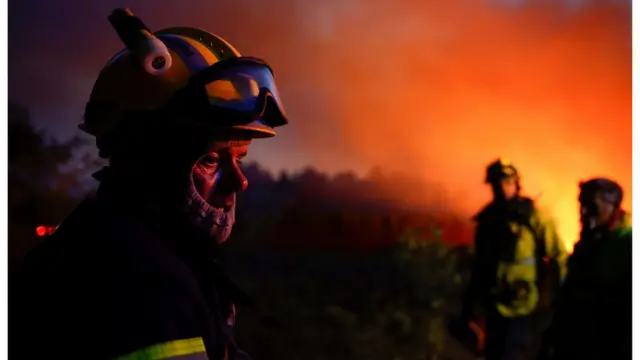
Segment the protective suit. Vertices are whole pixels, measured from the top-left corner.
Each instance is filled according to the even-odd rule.
[[[474,217],[477,224],[474,244],[475,256],[469,285],[463,307],[463,318],[476,319],[481,315],[486,319],[486,359],[528,359],[535,355],[539,336],[548,318],[549,305],[554,293],[565,274],[567,251],[558,236],[553,221],[536,207],[533,200],[520,195],[519,176],[514,166],[502,159],[491,164],[487,169],[487,183],[497,186],[506,179],[516,180],[516,194],[507,199],[498,197]]]

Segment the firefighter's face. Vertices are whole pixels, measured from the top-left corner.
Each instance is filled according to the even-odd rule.
[[[590,229],[603,225],[609,222],[614,215],[616,210],[614,205],[604,200],[600,194],[596,194],[593,196],[588,198],[580,197],[581,215],[581,221],[583,225]]]
[[[206,202],[215,207],[221,209],[230,209],[234,204],[236,193],[243,191],[247,188],[248,182],[243,173],[241,166],[243,158],[247,155],[250,141],[223,140],[214,142],[206,153],[202,155],[194,165],[192,173],[195,187],[200,195]]]
[[[516,177],[508,177],[499,181],[494,188],[495,195],[497,198],[501,198],[505,200],[509,200],[513,198],[517,195],[518,185],[518,181]]]

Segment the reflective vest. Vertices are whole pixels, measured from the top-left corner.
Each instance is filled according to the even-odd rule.
[[[544,261],[554,262],[558,268],[558,281],[562,281],[566,273],[566,262],[569,254],[557,233],[554,222],[533,205],[532,200],[523,198],[518,209],[503,216],[498,214],[493,204],[486,207],[476,218],[478,225],[476,236],[476,257],[486,257],[475,260],[483,264],[482,270],[488,279],[483,285],[489,287],[482,291],[487,291],[497,310],[502,316],[509,317],[528,315],[534,312],[540,304],[540,271]]]

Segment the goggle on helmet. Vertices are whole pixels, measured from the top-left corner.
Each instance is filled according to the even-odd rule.
[[[178,113],[185,126],[209,126],[215,128],[231,128],[246,131],[254,138],[270,137],[276,134],[274,128],[288,123],[271,68],[262,60],[250,57],[244,57],[224,39],[200,29],[181,27],[169,28],[152,34],[143,22],[127,9],[116,9],[109,18],[126,48],[111,59],[99,75],[85,110],[84,123],[78,126],[84,131],[100,139],[108,136],[126,120],[131,119],[131,114],[147,114],[156,111],[166,111]]]

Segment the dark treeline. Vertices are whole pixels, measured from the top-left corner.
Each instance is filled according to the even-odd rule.
[[[349,173],[331,176],[310,168],[295,174],[284,173],[274,176],[254,163],[244,167],[250,186],[238,199],[237,223],[231,238],[225,246],[221,260],[233,278],[255,300],[251,308],[238,308],[238,340],[257,360],[264,359],[466,359],[468,355],[447,336],[444,324],[457,310],[461,289],[467,274],[469,251],[463,244],[470,242],[471,230],[467,219],[457,217],[448,211],[444,201],[432,201],[429,208],[411,201],[411,192],[431,192],[434,200],[441,191],[399,175],[386,175],[376,169],[363,179]],[[78,149],[85,144],[77,139],[64,142],[55,141],[34,130],[30,124],[28,109],[10,102],[9,107],[9,244],[10,266],[18,264],[25,252],[43,238],[37,236],[35,230],[40,224],[57,225],[86,194],[88,176],[100,166],[90,157],[77,158]]]
[[[250,186],[239,198],[238,222],[246,223],[238,237],[257,240],[253,234],[243,234],[251,228],[261,236],[259,241],[264,245],[300,249],[362,251],[377,250],[392,247],[407,229],[420,232],[426,237],[437,231],[442,240],[449,244],[468,244],[472,235],[469,221],[456,216],[448,211],[446,202],[435,202],[429,206],[411,202],[411,193],[428,191],[421,183],[395,175],[386,176],[374,169],[367,178],[359,178],[351,173],[342,173],[331,177],[312,168],[293,174],[283,173],[275,177],[255,164],[244,167]],[[258,229],[263,222],[274,226],[268,231]]]

